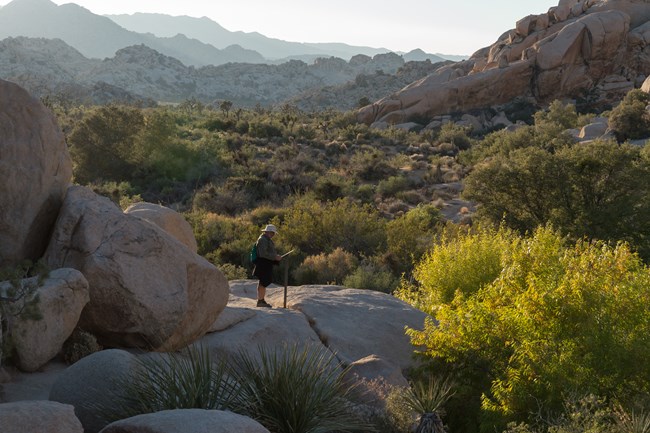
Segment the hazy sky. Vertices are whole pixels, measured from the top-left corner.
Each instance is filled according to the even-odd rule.
[[[296,42],[343,42],[348,44],[390,49],[394,51],[409,51],[418,47],[430,53],[459,54],[471,54],[478,49],[491,44],[505,31],[514,27],[516,21],[528,15],[546,12],[552,6],[558,5],[556,0],[320,0],[79,0],[72,2],[82,6],[97,14],[131,14],[135,12],[156,12],[170,15],[207,16],[230,31],[256,31],[266,36]],[[57,4],[72,3],[68,0],[53,0]],[[6,5],[10,0],[0,0],[0,5]]]

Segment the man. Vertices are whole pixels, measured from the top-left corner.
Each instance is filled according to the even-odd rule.
[[[272,239],[277,233],[275,225],[269,224],[263,230],[256,243],[257,247],[257,258],[254,270],[253,275],[257,276],[259,280],[257,288],[257,307],[271,308],[272,306],[265,301],[266,287],[272,283],[273,270],[273,266],[279,263],[282,258],[277,252]]]

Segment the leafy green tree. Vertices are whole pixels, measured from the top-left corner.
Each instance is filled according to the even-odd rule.
[[[642,216],[650,213],[650,161],[640,147],[629,145],[619,145],[610,141],[597,141],[562,148],[553,153],[534,147],[520,149],[510,152],[507,156],[498,155],[478,164],[466,179],[464,196],[481,204],[477,216],[497,224],[501,221],[521,232],[532,231],[539,225],[550,223],[576,238],[587,237],[608,240],[627,240],[646,257],[650,250],[647,235],[650,231],[649,221]]]
[[[646,361],[650,355],[650,270],[623,244],[612,246],[599,242],[580,241],[569,245],[560,234],[549,228],[539,228],[529,237],[521,238],[502,231],[479,232],[480,242],[502,244],[499,261],[489,257],[495,253],[493,247],[477,254],[469,234],[434,251],[423,259],[416,274],[417,286],[400,293],[403,298],[435,316],[426,321],[423,330],[410,329],[408,333],[416,346],[423,347],[428,358],[459,372],[469,383],[463,389],[467,401],[481,397],[481,432],[497,431],[511,421],[528,421],[543,401],[546,412],[561,411],[564,397],[571,393],[586,395],[590,393],[632,401],[650,393],[650,365]],[[435,269],[455,269],[457,259],[472,254],[479,255],[476,266],[466,268],[465,279],[457,275],[450,283],[439,277]],[[464,279],[475,281],[474,286],[460,290],[450,299],[448,295]]]
[[[144,117],[139,109],[114,105],[109,105],[90,110],[71,132],[67,139],[73,163],[75,181],[84,184],[98,180],[119,181],[130,180],[136,167],[131,153],[138,135],[144,125]]]

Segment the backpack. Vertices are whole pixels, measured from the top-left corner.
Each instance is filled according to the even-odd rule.
[[[257,243],[254,243],[252,247],[249,254],[249,259],[252,264],[255,264],[257,260]]]

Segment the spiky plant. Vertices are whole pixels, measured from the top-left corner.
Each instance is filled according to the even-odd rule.
[[[142,414],[166,410],[196,408],[205,409],[230,410],[237,388],[233,381],[227,375],[227,365],[225,360],[214,361],[208,350],[201,347],[190,346],[180,353],[157,354],[153,356],[141,357],[137,360],[138,365],[133,375],[127,375],[121,378],[118,388],[123,390],[123,394],[112,400],[110,408],[98,408],[104,419],[109,422]]]
[[[411,383],[411,387],[407,388],[402,395],[403,403],[406,407],[420,415],[420,419],[419,424],[416,430],[417,433],[443,433],[444,431],[442,422],[440,418],[440,413],[443,406],[454,394],[452,381],[448,378],[439,378],[431,376],[426,380],[422,380]]]
[[[650,412],[644,410],[627,412],[621,409],[616,411],[618,416],[617,423],[622,433],[650,433]]]
[[[366,431],[372,431],[372,427],[362,421],[350,411],[348,399],[351,389],[342,380],[344,372],[337,364],[332,353],[322,348],[293,345],[270,349],[262,346],[258,347],[257,357],[242,350],[231,365],[235,366],[233,373],[239,387],[234,411],[255,419],[274,433],[312,433]]]

